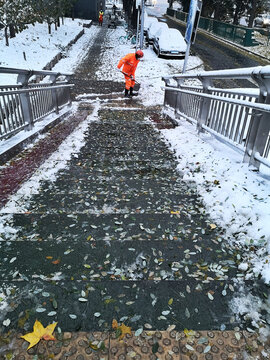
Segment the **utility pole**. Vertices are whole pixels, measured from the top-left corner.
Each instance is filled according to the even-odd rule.
[[[138,7],[137,14],[137,24],[136,39],[136,52],[138,48],[139,39],[139,35],[140,29],[139,30],[140,20],[140,7]]]
[[[143,49],[144,31],[144,14],[145,4],[145,0],[141,0],[141,25],[140,42],[140,49]]]

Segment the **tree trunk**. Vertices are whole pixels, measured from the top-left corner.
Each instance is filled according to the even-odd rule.
[[[14,38],[16,35],[15,28],[13,24],[10,24],[9,27],[10,38]]]
[[[249,20],[248,27],[251,28],[253,27],[253,23],[256,16],[256,12],[257,0],[252,0],[252,4]]]
[[[57,21],[54,22],[55,27],[55,31],[57,31]]]
[[[51,24],[48,20],[47,25],[48,23],[48,33],[50,36],[51,32]]]
[[[64,25],[64,17],[62,17],[62,25]]]
[[[5,31],[4,29],[6,44],[6,46],[9,46],[8,33],[8,28],[9,27],[5,26]]]
[[[234,12],[233,19],[233,23],[234,25],[238,25],[239,23],[239,6],[236,6],[236,8]]]
[[[60,17],[57,17],[57,25],[59,28],[61,24],[60,23]]]

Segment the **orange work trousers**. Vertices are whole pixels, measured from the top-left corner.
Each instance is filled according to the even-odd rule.
[[[129,77],[125,75],[125,87],[128,91],[130,88],[130,87],[134,88],[135,82],[135,80],[130,78],[131,77]]]

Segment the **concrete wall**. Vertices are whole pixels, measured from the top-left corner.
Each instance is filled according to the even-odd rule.
[[[95,21],[99,20],[98,19],[98,14],[100,9],[105,9],[105,0],[79,0],[75,3],[74,8],[74,14],[75,18],[88,19]]]

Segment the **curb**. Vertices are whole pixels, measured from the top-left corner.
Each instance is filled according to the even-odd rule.
[[[239,45],[228,40],[225,41],[223,38],[216,36],[202,29],[198,28],[198,30],[196,31],[203,33],[203,34],[213,38],[227,45],[241,50],[257,57],[261,59],[261,60],[265,60],[270,63],[270,59],[262,55],[260,55]],[[182,25],[186,25],[186,23],[180,20],[165,14],[165,17],[173,21]]]
[[[71,46],[77,42],[79,38],[83,36],[85,32],[83,28],[76,36],[76,37],[67,44],[62,51],[61,51],[48,63],[41,69],[46,70],[50,70],[62,59],[64,55],[64,51],[67,51]],[[92,25],[92,21],[90,24],[84,24],[83,27],[89,27]]]
[[[52,128],[61,122],[63,119],[71,114],[71,109],[69,109],[63,113],[55,118],[41,129],[38,129],[28,137],[24,139],[18,140],[18,142],[15,142],[11,147],[4,151],[0,153],[0,166],[3,165],[17,155],[22,151],[23,151],[26,146],[30,144],[40,135],[47,132]]]
[[[16,192],[20,187],[22,183],[29,179],[36,170],[60,145],[76,128],[78,125],[88,117],[91,111],[87,110],[78,111],[70,115],[65,122],[60,122],[60,116],[55,120],[59,122],[58,126],[53,126],[52,122],[49,124],[47,129],[51,128],[47,136],[41,139],[32,147],[27,149],[8,164],[1,169],[0,174],[0,208],[6,204],[10,196]],[[21,143],[18,148],[16,146],[14,150],[20,151]]]

